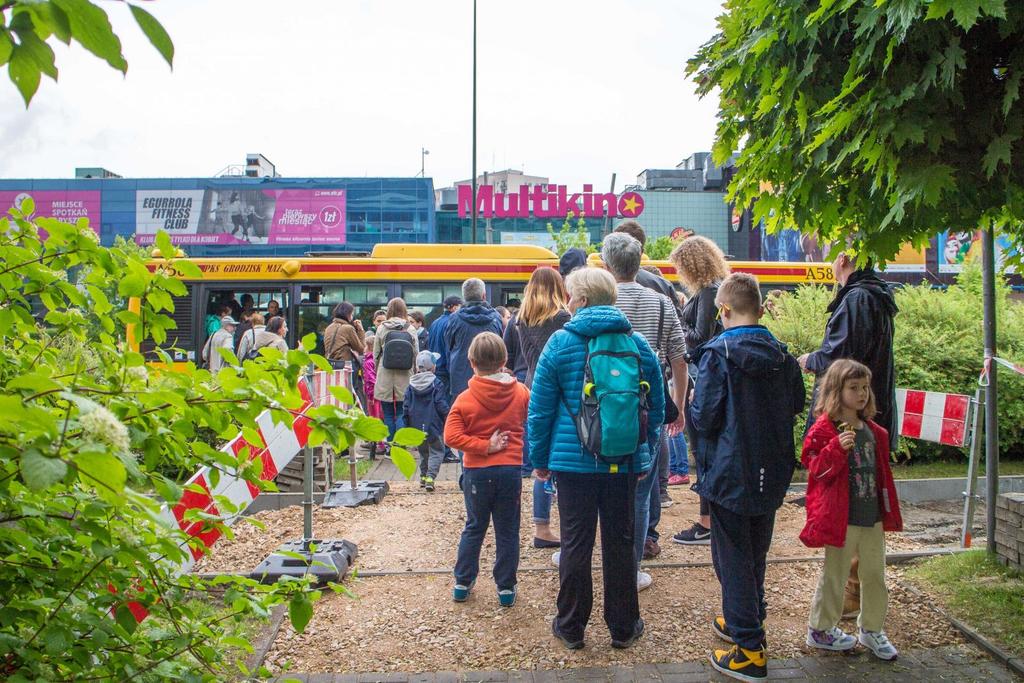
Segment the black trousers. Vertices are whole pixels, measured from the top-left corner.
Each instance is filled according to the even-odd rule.
[[[593,606],[592,558],[598,521],[601,531],[604,602],[604,618],[613,639],[625,640],[633,636],[640,614],[636,585],[637,561],[633,548],[634,522],[634,504],[637,474],[582,474],[558,472],[558,487],[561,547],[559,570],[560,586],[557,601],[558,614],[555,620],[556,629],[569,640],[582,640]]]
[[[767,613],[764,589],[766,558],[772,539],[775,516],[775,511],[757,516],[740,515],[710,501],[712,559],[722,592],[723,614],[728,628],[736,643],[747,650],[758,650],[764,637],[763,623]]]

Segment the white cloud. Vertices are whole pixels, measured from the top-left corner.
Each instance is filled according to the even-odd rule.
[[[56,46],[60,84],[45,81],[27,112],[12,85],[0,86],[0,173],[5,177],[71,177],[75,166],[100,165],[130,177],[208,176],[256,151],[266,154],[286,176],[410,176],[419,172],[421,145],[430,150],[426,170],[438,187],[470,175],[471,0],[317,1],[285,3],[262,0],[163,0],[146,5],[171,33],[177,51],[173,73],[147,43],[123,6],[105,3],[123,43],[130,70],[125,78],[82,49]],[[518,167],[576,187],[588,181],[602,187],[616,171],[620,188],[647,167],[670,167],[691,152],[710,148],[714,132],[715,102],[698,100],[684,74],[685,61],[712,35],[721,4],[713,0],[580,0],[497,2],[480,0],[478,20],[478,170]]]

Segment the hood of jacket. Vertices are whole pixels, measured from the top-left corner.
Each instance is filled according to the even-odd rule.
[[[764,377],[782,370],[786,362],[787,354],[787,347],[775,338],[768,329],[761,325],[738,326],[726,330],[704,346],[705,352],[718,352],[730,366],[752,377]]]
[[[485,376],[474,375],[469,381],[468,389],[475,400],[487,410],[496,413],[503,413],[520,393],[518,383],[514,377],[506,373],[498,373],[497,375]]]
[[[428,392],[432,389],[436,375],[432,372],[420,372],[411,376],[409,383],[415,393],[420,394],[424,394]]]
[[[390,331],[406,329],[410,326],[410,322],[396,318],[392,319],[388,319],[379,326]]]
[[[493,318],[496,314],[493,308],[488,302],[481,300],[472,300],[465,303],[454,315],[469,324],[478,327],[487,325]]]
[[[888,284],[881,280],[873,269],[862,269],[853,273],[847,281],[846,285],[841,288],[827,308],[828,313],[835,311],[845,297],[855,290],[869,294],[877,300],[890,316],[897,314],[898,308]]]
[[[632,332],[631,326],[625,315],[617,308],[613,306],[590,306],[578,310],[564,328],[585,337],[593,338],[605,333],[611,332],[628,334]]]

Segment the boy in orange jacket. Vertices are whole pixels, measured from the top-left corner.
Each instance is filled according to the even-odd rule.
[[[444,441],[453,449],[463,451],[463,488],[467,520],[460,539],[454,575],[453,601],[460,602],[467,600],[478,575],[480,550],[491,520],[494,524],[496,553],[493,575],[497,586],[499,603],[508,608],[515,604],[518,565],[521,498],[521,470],[524,428],[529,400],[529,390],[504,370],[508,353],[501,338],[492,332],[484,332],[475,337],[468,350],[469,361],[474,372],[467,389],[454,400],[445,426]]]

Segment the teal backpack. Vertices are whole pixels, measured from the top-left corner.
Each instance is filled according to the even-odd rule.
[[[583,448],[596,459],[610,465],[612,472],[617,472],[619,465],[631,461],[638,448],[646,439],[649,406],[648,397],[650,386],[642,377],[642,362],[637,346],[629,334],[618,333],[605,333],[589,340],[584,367],[584,384],[578,415],[572,415]]]

